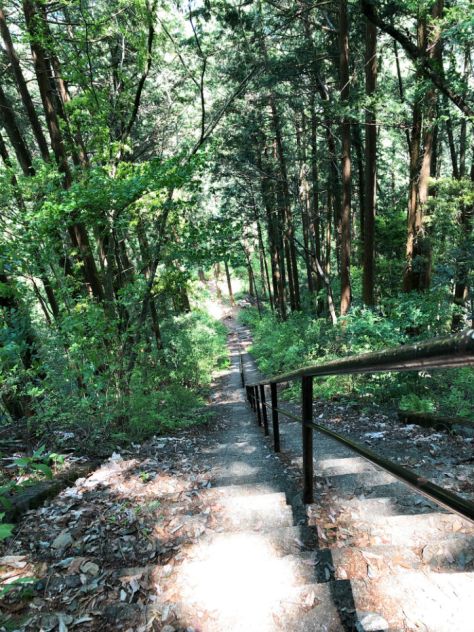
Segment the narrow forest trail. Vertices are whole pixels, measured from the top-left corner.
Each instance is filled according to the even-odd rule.
[[[301,501],[301,425],[281,420],[282,453],[276,456],[272,450],[272,437],[265,438],[246,401],[239,374],[240,353],[248,382],[259,377],[249,352],[250,332],[236,323],[233,312],[213,301],[212,311],[228,326],[230,366],[216,377],[209,408],[214,412],[214,421],[117,454],[87,478],[78,481],[43,508],[26,513],[0,563],[3,577],[35,576],[33,597],[22,601],[12,597],[4,603],[5,630],[111,630],[181,632],[273,631],[284,630],[324,632],[386,630],[473,631],[469,610],[474,587],[473,560],[474,529],[463,520],[439,510],[384,473],[328,439],[315,436],[316,504],[305,507]]]

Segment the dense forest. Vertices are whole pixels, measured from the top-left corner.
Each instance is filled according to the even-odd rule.
[[[84,445],[139,437],[201,418],[199,406],[215,367],[225,362],[225,329],[205,311],[212,288],[228,287],[226,301],[244,297],[252,306],[241,317],[255,329],[254,352],[264,372],[273,373],[323,358],[382,348],[460,330],[474,323],[473,228],[474,190],[472,43],[474,39],[473,5],[470,1],[361,1],[209,0],[184,2],[56,0],[4,0],[0,12],[1,47],[0,122],[1,183],[0,288],[0,396],[3,427],[20,429],[31,443],[61,441],[71,429]],[[472,370],[467,369],[434,376],[327,381],[318,387],[323,395],[401,396],[408,407],[434,411],[441,401],[451,413],[469,415],[472,410]]]

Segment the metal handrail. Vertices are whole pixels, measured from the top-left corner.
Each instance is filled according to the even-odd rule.
[[[374,352],[352,356],[327,362],[323,364],[305,367],[250,384],[249,386],[276,384],[307,376],[325,376],[355,373],[370,373],[390,371],[402,371],[419,370],[435,368],[451,368],[470,365],[474,365],[474,329],[469,329],[459,334],[451,336],[438,338],[416,344],[403,346],[378,352]]]
[[[341,443],[411,487],[427,498],[474,523],[474,503],[463,498],[433,483],[402,466],[380,456],[349,438],[345,437],[325,426],[315,423],[312,418],[313,392],[313,377],[353,373],[370,373],[386,371],[397,371],[420,370],[430,368],[449,368],[474,365],[474,330],[471,329],[457,335],[373,353],[369,353],[336,360],[317,366],[307,367],[247,385],[246,390],[251,407],[256,412],[258,423],[264,427],[265,435],[269,435],[267,409],[272,412],[274,447],[276,452],[280,452],[279,413],[302,423],[303,445],[303,475],[304,483],[303,500],[307,503],[313,503],[313,430],[323,433]],[[293,380],[298,378],[302,379],[302,416],[301,418],[277,407],[277,384]],[[272,404],[267,404],[265,398],[265,388],[270,385]],[[244,384],[243,367],[241,362],[242,384]]]

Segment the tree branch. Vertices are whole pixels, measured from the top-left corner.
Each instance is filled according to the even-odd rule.
[[[474,118],[474,110],[472,106],[466,102],[464,95],[457,93],[449,86],[444,77],[442,71],[436,69],[431,59],[422,52],[410,39],[406,34],[398,30],[392,25],[384,21],[377,12],[373,3],[369,0],[361,0],[361,9],[366,18],[375,25],[398,42],[403,48],[408,56],[415,64],[423,75],[428,79],[469,118]]]

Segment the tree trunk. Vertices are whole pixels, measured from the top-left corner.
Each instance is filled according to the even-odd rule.
[[[219,283],[220,283],[220,266],[217,262],[214,266],[214,275],[216,288],[216,292],[217,298],[220,300],[222,298],[222,294]]]
[[[405,103],[405,97],[402,77],[401,72],[398,48],[396,40],[394,40],[393,43],[397,74],[399,93],[401,103]],[[408,153],[410,156],[411,150],[411,145],[410,134],[409,130],[405,127],[405,133],[407,144]]]
[[[435,112],[437,96],[435,90],[431,88],[424,99],[424,103],[420,100],[414,104],[413,115],[413,129],[411,139],[410,164],[410,184],[408,218],[408,230],[406,254],[407,258],[404,279],[404,291],[409,292],[415,290],[422,291],[429,288],[431,277],[431,247],[424,219],[429,192],[429,179],[432,174],[436,153],[434,145],[435,139]],[[428,38],[426,16],[419,17],[417,33],[419,50],[436,60],[441,66],[441,46],[438,33],[434,37]],[[440,18],[443,10],[443,0],[437,0],[432,9],[433,18]],[[425,122],[423,136],[423,153],[421,150],[423,109],[425,109]],[[421,81],[421,73],[418,69],[418,80]]]
[[[317,126],[314,94],[312,93],[310,98],[311,116],[311,181],[310,215],[311,219],[310,224],[310,231],[313,244],[313,250],[314,258],[321,263],[321,226],[319,204],[319,174],[317,156]],[[316,270],[314,286],[315,291],[319,294],[323,284],[320,274]],[[316,315],[321,314],[324,308],[323,302],[318,295],[316,303]],[[315,266],[311,266],[313,271]]]
[[[272,294],[266,254],[263,239],[260,222],[257,218],[257,230],[259,246],[262,268],[262,279],[264,274],[266,279],[266,284],[268,291],[268,297],[270,305],[271,311],[274,312],[274,306]]]
[[[32,159],[31,154],[18,126],[14,112],[14,108],[8,99],[0,83],[0,124],[4,127],[22,170],[25,175],[34,175],[34,170],[32,164]]]
[[[41,16],[36,7],[34,0],[23,0],[23,5],[26,24],[30,37],[30,44],[37,82],[50,135],[51,145],[59,170],[64,175],[64,188],[68,189],[72,183],[72,177],[68,162],[57,113],[55,107],[55,98],[48,73],[48,59],[45,51],[40,42],[42,33]],[[67,228],[73,245],[78,250],[82,261],[85,280],[92,295],[100,301],[104,301],[104,293],[90,245],[89,239],[86,228],[81,223],[75,223]]]
[[[227,283],[229,298],[231,306],[235,306],[235,301],[233,292],[232,288],[230,271],[229,269],[228,262],[224,260],[225,271]]]
[[[355,160],[357,167],[357,188],[359,215],[359,220],[358,225],[354,218],[353,227],[353,239],[357,245],[357,259],[363,267],[364,226],[365,218],[365,172],[363,155],[364,153],[364,145],[361,127],[358,123],[351,127],[351,139],[352,145],[355,151]],[[366,110],[367,113],[367,105]]]
[[[341,268],[340,272],[341,282],[341,298],[340,311],[341,315],[345,315],[351,306],[350,266],[351,244],[351,161],[350,154],[351,144],[350,119],[347,110],[343,116],[343,120],[341,128],[342,146],[342,189],[343,193],[341,215]],[[347,108],[349,104],[349,68],[348,19],[347,0],[340,0],[339,6],[340,12],[339,36],[340,46],[340,90],[342,104]]]
[[[278,111],[276,105],[274,96],[271,92],[269,100],[272,117],[272,121],[275,137],[275,150],[280,172],[280,202],[283,227],[283,234],[285,257],[287,266],[288,282],[290,293],[290,303],[292,311],[296,311],[301,309],[300,302],[298,271],[295,245],[294,240],[294,229],[291,208],[286,163],[282,139],[281,125]]]
[[[267,231],[270,254],[274,303],[278,318],[283,321],[286,320],[286,308],[285,293],[284,270],[283,261],[281,256],[280,243],[281,232],[277,218],[276,200],[274,183],[267,174],[270,173],[271,168],[268,159],[263,162],[262,153],[264,158],[268,155],[265,146],[265,139],[263,138],[261,144],[263,152],[260,146],[257,149],[257,166],[261,174],[260,181],[260,186],[261,194],[266,214]]]
[[[370,101],[366,111],[365,146],[365,189],[364,202],[363,265],[363,300],[366,305],[373,306],[375,302],[374,294],[375,272],[374,239],[376,199],[376,192],[377,134],[375,106],[371,99],[375,98],[377,74],[377,27],[367,20],[366,26],[365,77],[366,95]]]
[[[17,88],[20,95],[30,124],[43,160],[49,163],[50,157],[47,142],[38,116],[28,89],[26,81],[23,75],[18,57],[14,48],[9,30],[3,10],[0,7],[0,30],[5,49],[6,54],[9,60],[12,72],[15,78]]]
[[[313,240],[311,239],[310,216],[310,187],[308,177],[308,167],[306,163],[305,136],[305,117],[303,111],[302,116],[302,128],[300,132],[297,118],[295,122],[298,162],[299,173],[298,182],[299,198],[301,210],[301,219],[304,247],[309,256],[305,258],[306,268],[307,286],[309,294],[312,295],[314,291],[313,274],[311,263],[311,255],[313,247]]]

